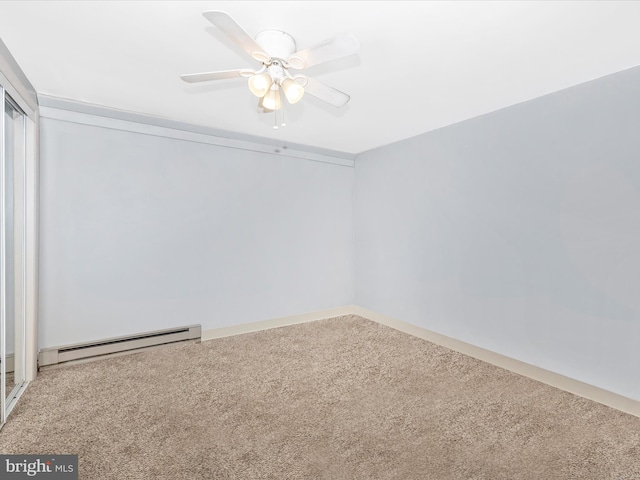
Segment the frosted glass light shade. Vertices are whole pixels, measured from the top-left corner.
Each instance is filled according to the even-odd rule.
[[[254,75],[249,78],[248,83],[250,91],[257,97],[261,97],[265,96],[271,87],[273,82],[271,76],[265,73],[264,74]]]
[[[270,89],[264,97],[262,104],[264,109],[271,110],[277,110],[281,108],[281,104],[280,95],[278,90]]]
[[[285,95],[290,104],[294,104],[301,100],[305,92],[303,87],[290,78],[286,78],[281,84]]]

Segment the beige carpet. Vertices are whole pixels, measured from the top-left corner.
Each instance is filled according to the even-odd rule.
[[[79,453],[80,479],[115,479],[468,479],[563,479],[640,480],[640,419],[528,379],[355,316],[347,316],[201,343],[180,345],[41,373],[31,385],[0,434],[1,453]]]

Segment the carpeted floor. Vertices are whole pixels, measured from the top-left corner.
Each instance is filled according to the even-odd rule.
[[[563,479],[640,480],[640,419],[520,376],[355,316],[346,316],[195,344],[185,344],[41,373],[31,385],[0,433],[0,453],[79,453],[80,478],[90,480],[113,479],[241,479],[431,479],[550,480]]]

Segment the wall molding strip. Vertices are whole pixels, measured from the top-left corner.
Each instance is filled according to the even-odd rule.
[[[62,121],[160,137],[264,153],[354,168],[356,155],[284,142],[278,142],[272,139],[242,135],[160,118],[102,107],[48,96],[42,95],[38,96],[40,106],[40,117]]]

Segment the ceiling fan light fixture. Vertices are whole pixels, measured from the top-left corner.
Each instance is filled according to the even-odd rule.
[[[264,109],[273,111],[281,108],[281,104],[280,95],[278,89],[270,89],[264,97],[262,103]]]
[[[253,75],[249,78],[248,83],[250,91],[256,96],[260,98],[265,96],[269,92],[273,82],[272,77],[268,74],[265,73]]]
[[[294,104],[301,100],[304,95],[305,91],[303,87],[292,79],[291,78],[287,78],[282,81],[281,85],[285,95],[290,104]]]
[[[264,97],[263,97],[259,99],[258,104],[258,110],[257,108],[258,113],[269,113],[273,111],[265,108],[263,103],[264,101]]]
[[[258,97],[258,113],[274,113],[277,128],[277,110],[282,109],[282,126],[284,126],[284,104],[281,99],[280,89],[289,103],[294,104],[300,101],[306,93],[337,108],[344,107],[350,100],[349,95],[325,84],[302,75],[291,75],[287,69],[301,70],[358,53],[360,48],[358,40],[351,34],[341,34],[325,40],[313,46],[298,51],[295,39],[289,34],[279,30],[265,30],[259,33],[253,38],[228,14],[222,11],[205,11],[202,15],[221,31],[232,42],[253,59],[261,63],[260,69],[255,71],[248,69],[227,70],[181,75],[180,78],[187,83],[193,83],[242,77],[248,78],[248,86],[253,95]]]

